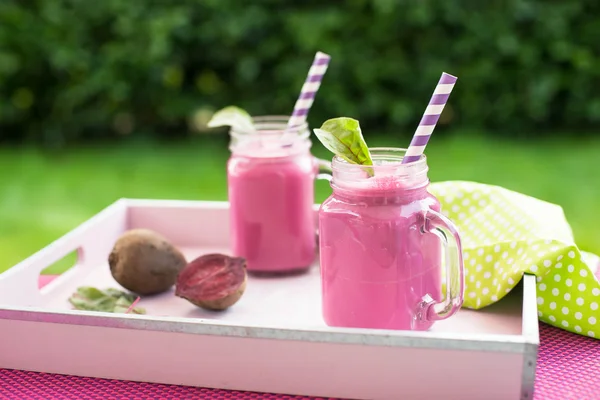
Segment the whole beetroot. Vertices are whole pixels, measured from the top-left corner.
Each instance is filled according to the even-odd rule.
[[[224,310],[235,304],[242,296],[245,291],[247,279],[246,266],[246,259],[239,257],[232,257],[222,254],[214,253],[201,256],[188,263],[178,274],[175,292],[176,296],[183,298],[195,305],[202,308],[212,310]]]
[[[132,229],[122,234],[114,244],[113,248],[108,257],[108,262],[112,276],[124,288],[140,295],[152,295],[167,291],[175,284],[178,273],[186,266],[187,261],[182,253],[164,237],[156,232],[146,229]]]

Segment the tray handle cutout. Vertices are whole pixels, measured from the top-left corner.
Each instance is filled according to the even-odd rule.
[[[106,258],[113,244],[113,240],[126,229],[127,209],[127,204],[124,200],[120,200],[115,203],[62,237],[0,275],[0,306],[38,307],[43,305],[44,294],[67,279],[73,279],[75,275],[88,273],[87,267],[98,261]],[[77,252],[77,262],[61,276],[40,290],[38,282],[42,271],[62,260],[73,252]]]
[[[66,255],[54,263],[44,268],[40,273],[40,277],[45,275],[56,276],[62,275],[70,270],[82,260],[83,256],[83,249],[79,247]]]
[[[39,285],[40,274],[47,269],[51,271],[54,266],[62,266],[67,260],[71,259],[74,252],[77,256],[74,264],[69,267],[65,274],[55,280],[51,285],[56,285],[66,276],[76,273],[79,266],[81,266],[84,260],[84,251],[81,243],[74,243],[68,235],[41,250],[8,271],[0,277],[0,306],[4,305],[25,306],[41,306],[43,297],[42,291],[48,290],[47,286],[40,290]]]
[[[43,295],[43,293],[49,289],[42,290],[43,287],[52,282],[50,288],[67,279],[70,273],[73,273],[73,268],[82,262],[84,253],[83,248],[80,247],[72,251],[54,263],[44,268],[40,273],[38,280],[38,285]]]

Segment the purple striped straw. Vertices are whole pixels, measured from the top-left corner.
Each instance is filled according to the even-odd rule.
[[[317,52],[314,59],[305,81],[302,87],[300,95],[294,107],[292,115],[288,122],[288,128],[299,125],[305,122],[309,111],[313,103],[316,94],[320,86],[323,77],[327,69],[331,57],[325,53]]]
[[[402,164],[418,161],[423,153],[427,144],[452,91],[456,81],[457,77],[451,75],[444,72],[441,76],[422,118],[403,159]]]

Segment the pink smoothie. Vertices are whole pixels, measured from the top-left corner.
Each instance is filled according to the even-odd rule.
[[[228,184],[232,238],[232,248],[234,255],[246,258],[248,271],[278,272],[308,268],[315,260],[316,240],[316,227],[313,210],[314,194],[315,164],[309,152],[288,155],[283,151],[278,154],[260,157],[232,156],[228,163]]]
[[[437,301],[441,300],[442,269],[441,246],[439,238],[433,234],[421,232],[423,210],[429,208],[439,212],[440,205],[436,198],[429,194],[425,187],[420,189],[405,189],[389,181],[372,178],[364,187],[346,191],[337,190],[322,204],[319,215],[320,233],[320,254],[324,319],[329,326],[383,329],[426,330],[433,324],[427,321],[417,321],[415,317],[419,301],[428,294]]]

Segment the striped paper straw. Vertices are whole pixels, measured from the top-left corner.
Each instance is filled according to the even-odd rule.
[[[302,87],[300,95],[294,107],[293,113],[288,122],[288,127],[296,126],[305,122],[309,111],[313,103],[316,94],[320,86],[323,77],[327,69],[331,57],[325,53],[317,52],[314,59],[305,81]]]
[[[457,77],[451,75],[444,72],[441,76],[422,118],[403,159],[402,164],[418,161],[423,153],[427,144],[452,91],[456,81]]]

